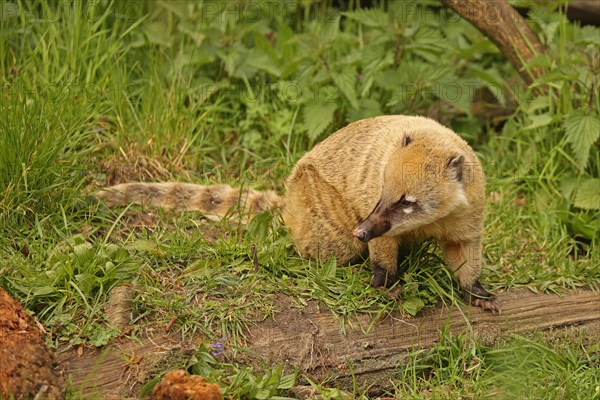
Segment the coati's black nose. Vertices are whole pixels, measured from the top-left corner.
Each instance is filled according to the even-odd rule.
[[[353,235],[354,236],[361,241],[366,242],[370,239],[370,235],[369,234],[366,230],[362,229],[359,227],[358,227],[354,229],[352,233]]]

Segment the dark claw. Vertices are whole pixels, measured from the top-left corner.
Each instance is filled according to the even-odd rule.
[[[387,290],[386,289],[386,294],[390,299],[394,301],[398,301],[402,300],[401,291],[402,293],[402,287],[401,285],[397,285],[391,289]]]
[[[474,306],[480,307],[484,310],[489,310],[496,314],[500,314],[500,308],[499,304],[495,298],[495,296],[485,290],[477,280],[472,286],[470,290],[462,289],[462,297],[465,302],[469,303]]]
[[[372,264],[372,269],[373,274],[372,281],[372,286],[376,288],[384,287],[389,288],[395,284],[398,280],[398,274],[392,274],[387,270],[383,268],[376,264]]]

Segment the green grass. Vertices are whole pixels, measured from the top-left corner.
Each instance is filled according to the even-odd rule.
[[[104,309],[110,289],[122,284],[136,285],[134,335],[173,321],[182,335],[202,334],[213,342],[224,337],[241,352],[250,323],[276,315],[277,295],[287,295],[299,308],[315,300],[339,319],[341,330],[353,314],[370,314],[375,320],[397,310],[411,316],[439,302],[457,302],[457,287],[439,258],[435,244],[427,243],[415,251],[404,266],[403,302],[396,302],[369,286],[369,264],[347,266],[299,259],[278,215],[262,214],[245,226],[234,219],[211,223],[195,213],[180,214],[134,207],[110,210],[89,196],[98,187],[130,180],[218,183],[283,190],[283,181],[297,159],[326,135],[354,120],[376,114],[425,114],[431,109],[475,146],[488,176],[484,284],[498,292],[522,285],[533,290],[565,293],[581,286],[599,290],[600,270],[597,181],[600,171],[595,131],[600,113],[597,29],[568,23],[562,15],[540,9],[530,21],[548,45],[549,55],[536,61],[549,72],[534,85],[549,86],[547,94],[536,98],[522,91],[519,106],[500,129],[473,116],[468,90],[451,99],[444,88],[494,87],[501,105],[510,99],[515,72],[492,44],[464,21],[445,18],[437,3],[402,8],[397,1],[384,10],[355,8],[340,14],[325,2],[263,5],[261,15],[242,15],[188,2],[103,2],[101,8],[83,2],[50,4],[35,1],[4,4],[0,37],[0,285],[26,306],[46,326],[51,347],[104,346],[120,333],[108,325]],[[477,397],[587,398],[598,395],[597,346],[569,342],[558,348],[541,338],[515,338],[489,349],[470,337],[446,337],[436,349],[412,354],[388,394],[416,398],[448,398]],[[211,355],[204,347],[185,367],[205,374],[241,399],[287,395],[292,372],[267,365],[260,372]],[[322,398],[367,398],[367,388],[357,386],[349,396],[323,381],[312,385]],[[511,383],[516,366],[536,371]],[[530,393],[519,393],[516,383],[533,388]]]
[[[510,399],[581,399],[596,398],[600,395],[599,350],[598,344],[586,342],[580,337],[564,337],[552,340],[542,335],[527,337],[515,335],[492,347],[482,345],[469,335],[453,336],[444,331],[440,343],[435,347],[426,351],[417,351],[409,355],[408,362],[404,365],[393,392],[397,396],[419,399],[435,398],[446,399],[479,398]]]

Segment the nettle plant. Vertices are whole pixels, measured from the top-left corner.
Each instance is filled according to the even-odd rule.
[[[516,157],[529,171],[531,179],[525,185],[535,194],[538,208],[544,209],[550,204],[558,204],[559,217],[573,235],[590,240],[598,236],[597,213],[600,208],[600,142],[600,101],[598,94],[600,67],[600,33],[598,28],[589,26],[582,27],[568,23],[565,16],[559,12],[550,13],[538,11],[529,16],[547,47],[547,54],[537,57],[528,67],[542,67],[546,73],[531,85],[530,90],[540,90],[537,94],[522,101],[517,111],[504,127],[502,134],[510,143],[509,148],[516,151]]]
[[[319,2],[254,2],[246,4],[224,2],[202,3],[156,3],[144,24],[136,42],[140,48],[159,48],[173,60],[163,74],[171,79],[176,77],[189,84],[189,93],[203,104],[222,103],[222,113],[236,117],[231,127],[242,131],[242,141],[251,151],[259,151],[276,143],[288,143],[291,135],[309,140],[301,146],[307,148],[325,133],[355,120],[381,114],[425,114],[432,106],[449,105],[448,111],[458,118],[468,116],[474,87],[503,85],[496,49],[467,23],[455,17],[449,19],[440,4],[392,2],[384,8],[358,9],[344,12]],[[468,59],[490,57],[487,70],[468,66]],[[173,32],[183,34],[184,40],[173,41]]]

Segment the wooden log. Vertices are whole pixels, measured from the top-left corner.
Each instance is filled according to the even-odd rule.
[[[494,42],[518,72],[528,86],[535,80],[543,74],[543,70],[539,68],[527,68],[526,65],[537,56],[544,53],[546,49],[518,12],[505,0],[442,0],[442,3],[451,8],[472,24],[487,37]]]
[[[413,318],[407,318],[396,312],[375,323],[370,315],[361,315],[344,321],[344,326],[326,309],[313,302],[301,309],[283,294],[277,298],[278,311],[273,318],[255,323],[250,329],[247,347],[251,352],[239,352],[237,362],[262,365],[266,362],[272,365],[284,364],[316,379],[336,379],[336,383],[342,387],[352,388],[352,379],[374,386],[386,387],[387,379],[410,351],[433,347],[440,340],[442,328],[448,327],[453,334],[465,333],[471,327],[480,342],[489,344],[501,337],[514,333],[522,333],[566,327],[580,326],[596,333],[600,341],[600,295],[586,290],[560,297],[553,294],[534,294],[525,288],[498,295],[502,308],[502,315],[496,315],[466,306],[446,308],[440,305]],[[94,354],[87,354],[79,359],[74,351],[64,354],[60,357],[69,370],[74,386],[88,393],[93,391],[124,395],[136,395],[140,385],[153,377],[146,366],[132,364],[132,360],[152,360],[163,368],[161,372],[180,365],[166,359],[168,354],[183,352],[189,356],[193,352],[201,338],[184,343],[175,336],[160,333],[146,339],[113,345]],[[352,372],[347,368],[352,364]]]
[[[440,340],[442,327],[449,326],[451,334],[465,333],[470,328],[482,343],[491,343],[497,339],[513,333],[522,333],[574,325],[589,324],[600,333],[600,294],[584,291],[562,297],[552,294],[535,294],[527,290],[516,290],[499,296],[503,313],[498,316],[477,308],[466,306],[448,308],[440,306],[415,318],[406,318],[396,313],[376,324],[365,334],[373,322],[369,315],[361,315],[346,322],[346,333],[340,329],[340,323],[327,310],[318,311],[315,303],[304,310],[298,310],[292,306],[278,314],[273,321],[264,321],[251,331],[252,337],[247,345],[257,354],[273,363],[282,362],[296,366],[316,379],[333,378],[337,380],[347,377],[347,383],[351,388],[353,378],[374,385],[377,381],[388,382],[386,373],[392,373],[408,353],[413,350],[433,347]],[[352,365],[352,372],[345,368],[348,363]]]
[[[143,385],[161,373],[173,368],[181,368],[195,354],[202,339],[200,336],[184,340],[178,334],[165,332],[164,328],[156,331],[149,330],[146,337],[135,340],[119,339],[114,343],[104,348],[92,350],[85,350],[83,354],[78,354],[77,350],[72,350],[57,354],[70,379],[72,389],[87,395],[113,396],[118,399],[127,396],[137,397]]]

